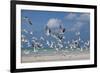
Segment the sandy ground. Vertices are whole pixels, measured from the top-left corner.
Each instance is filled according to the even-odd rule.
[[[61,53],[56,53],[49,55],[41,55],[39,54],[35,55],[37,54],[33,55],[35,54],[29,55],[22,55],[21,62],[24,63],[36,62],[40,62],[51,61],[58,61],[71,60],[83,60],[90,59],[90,53],[88,52],[75,52],[67,53],[63,53],[59,52]]]

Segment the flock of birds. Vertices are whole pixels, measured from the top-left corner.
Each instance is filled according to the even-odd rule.
[[[83,41],[80,37],[80,32],[76,32],[75,35],[77,39],[73,39],[70,41],[66,41],[65,37],[66,38],[64,35],[67,31],[65,28],[60,25],[58,26],[60,27],[55,28],[51,28],[47,25],[46,25],[44,30],[45,32],[46,37],[51,37],[57,41],[46,39],[45,37],[41,36],[39,37],[41,38],[38,38],[34,36],[34,32],[32,31],[28,31],[25,29],[21,29],[23,33],[24,31],[25,34],[29,34],[27,35],[32,36],[30,41],[27,37],[28,36],[26,36],[23,34],[21,34],[21,47],[23,48],[25,46],[28,48],[33,48],[33,51],[31,52],[35,53],[39,51],[39,49],[45,49],[43,51],[47,52],[48,50],[48,48],[50,48],[56,51],[57,52],[67,50],[73,51],[76,50],[82,51],[85,50],[89,50],[90,46],[90,44],[89,40],[85,41]],[[31,29],[31,25],[33,25],[32,21],[27,17],[22,18],[27,22],[28,25],[29,23],[30,27]],[[24,51],[25,54],[28,54],[32,51]]]

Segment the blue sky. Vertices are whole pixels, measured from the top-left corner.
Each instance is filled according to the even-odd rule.
[[[22,17],[21,25],[21,29],[26,29],[28,31],[32,31],[35,37],[40,38],[38,37],[46,35],[44,33],[44,28],[51,20],[52,25],[54,23],[56,24],[57,23],[58,25],[60,20],[61,24],[63,24],[63,26],[66,30],[66,31],[68,30],[69,32],[66,32],[65,35],[67,40],[70,39],[74,38],[75,32],[78,32],[78,30],[81,34],[81,38],[85,40],[89,40],[90,38],[90,14],[88,13],[84,13],[80,12],[82,13],[76,12],[62,12],[48,11],[44,11],[28,10],[21,10],[21,19]],[[33,25],[30,25],[22,19],[25,17],[27,17],[31,20],[32,24]],[[27,34],[23,33],[21,34],[24,34],[28,36],[28,39],[30,39],[30,35],[29,37]],[[55,21],[57,22],[54,22]]]

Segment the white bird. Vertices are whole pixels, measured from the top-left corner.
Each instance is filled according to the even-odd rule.
[[[58,49],[55,45],[55,50],[58,51],[59,51],[59,47]]]
[[[37,40],[37,38],[36,37],[32,37],[33,40]]]
[[[28,24],[32,25],[33,24],[31,20],[27,17],[23,17],[23,18]]]
[[[26,29],[22,29],[23,32],[28,33],[28,31]]]
[[[88,40],[87,43],[88,47],[90,44],[90,42]]]
[[[29,41],[24,37],[22,37],[21,40],[23,43],[27,43]]]
[[[59,27],[60,29],[60,34],[65,34],[63,33],[67,30],[60,25]]]
[[[35,43],[35,40],[33,38],[32,41],[33,42]]]
[[[33,33],[34,32],[30,31],[30,34],[33,35]]]
[[[27,44],[29,48],[30,46],[31,48],[31,43],[30,45],[29,40]]]
[[[25,39],[25,43],[29,42],[27,41],[29,40]]]
[[[41,38],[39,39],[44,41],[44,38],[43,37],[39,37]]]
[[[88,41],[84,43],[84,47],[87,51],[89,49],[90,43],[89,41]]]
[[[81,41],[81,38],[79,36],[78,41]]]
[[[51,41],[50,48],[53,48],[54,42]]]
[[[88,46],[89,46],[89,41],[85,42],[85,45]]]
[[[50,44],[48,40],[46,42],[48,43],[46,43],[49,47],[50,45]]]
[[[45,28],[46,35],[49,36],[51,32],[51,31],[48,27],[47,25]]]
[[[59,48],[61,49],[63,46],[62,44],[58,43]]]

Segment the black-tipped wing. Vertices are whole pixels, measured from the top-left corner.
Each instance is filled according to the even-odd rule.
[[[28,18],[28,22],[31,26],[32,25],[32,21],[29,19]]]

